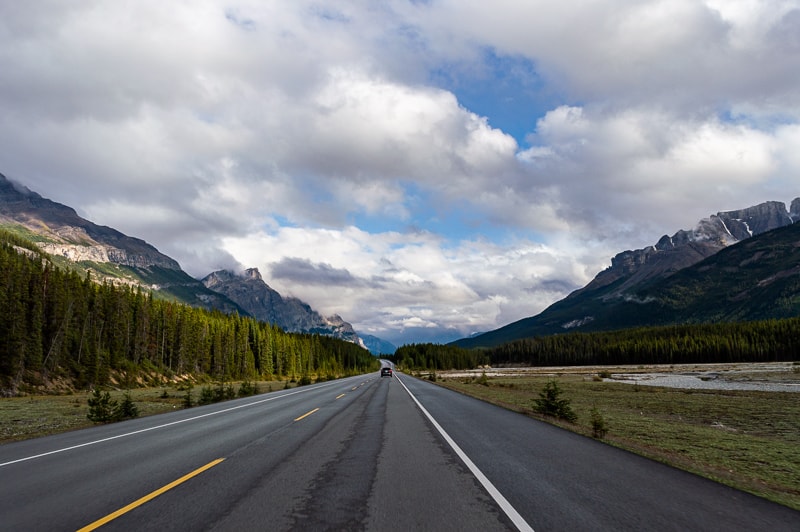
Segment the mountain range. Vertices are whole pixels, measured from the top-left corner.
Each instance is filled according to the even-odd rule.
[[[350,324],[338,316],[324,317],[301,300],[294,298],[284,298],[264,282],[258,270],[250,269],[240,274],[224,271],[213,272],[201,281],[192,277],[181,269],[180,264],[143,240],[131,237],[109,227],[98,225],[79,216],[74,209],[50,200],[0,175],[0,226],[34,243],[60,266],[91,275],[96,281],[144,287],[160,297],[198,307],[248,315],[274,324],[289,332],[315,333],[338,338],[368,348]]]
[[[300,299],[290,297],[284,298],[264,281],[258,269],[252,268],[237,274],[228,270],[223,270],[212,272],[202,280],[203,285],[213,291],[224,295],[236,303],[250,315],[260,320],[275,324],[289,331],[333,336],[360,345],[366,349],[367,347],[350,324],[337,315],[325,318]]]
[[[459,340],[452,343],[465,348],[490,347],[523,338],[579,331],[610,330],[641,326],[780,318],[800,315],[800,223],[800,198],[793,200],[788,211],[784,203],[773,201],[740,210],[721,212],[700,221],[693,230],[681,230],[671,236],[664,235],[656,244],[642,249],[624,251],[611,259],[611,266],[601,272],[587,285],[548,307],[538,315],[520,320],[490,332]]]
[[[599,331],[641,326],[778,318],[800,315],[800,223],[800,197],[787,206],[774,200],[740,210],[720,212],[698,222],[694,229],[663,236],[652,247],[623,251],[611,259],[611,265],[587,284],[537,315],[514,322],[499,329],[453,342],[462,347],[489,347],[522,338],[576,331]],[[369,349],[373,353],[393,353],[396,347],[373,336],[360,336],[341,316],[324,317],[300,299],[282,296],[265,282],[257,268],[238,272],[219,270],[198,281],[182,270],[179,263],[144,241],[81,218],[74,209],[47,199],[0,175],[0,227],[33,242],[58,265],[90,276],[97,281],[140,286],[160,297],[199,307],[249,315],[276,325],[289,332],[315,333],[340,338]]]

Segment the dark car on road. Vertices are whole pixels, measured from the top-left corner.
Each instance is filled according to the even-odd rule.
[[[381,368],[381,377],[388,376],[388,377],[392,377],[393,376],[393,372],[391,368],[389,367],[385,367]]]

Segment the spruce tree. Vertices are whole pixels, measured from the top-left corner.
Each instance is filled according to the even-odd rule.
[[[577,416],[572,409],[568,399],[560,398],[563,392],[556,381],[552,380],[547,383],[539,394],[540,398],[535,401],[535,410],[542,414],[555,417],[573,423],[577,420]]]
[[[88,419],[96,423],[107,423],[113,421],[118,406],[116,401],[110,398],[110,392],[100,392],[99,388],[94,388],[92,395],[88,400],[89,412],[87,415]]]

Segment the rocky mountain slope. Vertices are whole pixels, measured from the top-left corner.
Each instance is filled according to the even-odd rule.
[[[326,335],[336,337],[366,347],[351,325],[338,316],[324,317],[304,302],[296,298],[282,296],[264,281],[258,269],[252,268],[238,274],[227,270],[222,270],[211,273],[201,281],[206,287],[225,296],[235,302],[253,317],[275,324],[287,331]]]
[[[367,348],[372,353],[376,355],[385,354],[394,354],[398,347],[391,343],[373,335],[361,334],[360,336]]]
[[[791,265],[795,258],[794,233],[800,231],[800,197],[792,202],[788,212],[783,202],[769,202],[745,209],[718,213],[700,221],[693,230],[676,232],[672,237],[664,235],[655,245],[642,249],[622,252],[613,258],[611,266],[597,275],[589,284],[550,306],[538,315],[518,321],[496,330],[454,342],[463,347],[492,346],[526,337],[576,331],[606,330],[625,327],[674,323],[752,319],[800,314],[799,296],[792,296],[797,276]],[[770,246],[782,248],[780,264],[768,259],[778,252]],[[734,281],[754,289],[747,291],[737,288]],[[786,239],[779,246],[772,238]],[[721,266],[718,261],[732,261]],[[748,256],[736,255],[744,251]]]
[[[129,237],[111,228],[97,225],[78,216],[74,209],[44,198],[24,187],[10,181],[0,173],[0,223],[5,224],[21,225],[38,236],[39,246],[48,254],[62,256],[74,261],[112,262],[116,264],[138,268],[145,268],[155,266],[166,269],[180,270],[179,264],[142,240]]]
[[[681,230],[670,237],[665,235],[654,245],[643,249],[625,251],[612,258],[611,266],[597,275],[587,286],[568,296],[573,298],[585,290],[591,291],[615,283],[616,287],[607,297],[621,296],[647,281],[664,277],[698,262],[733,244],[768,231],[791,224],[800,218],[800,197],[792,202],[789,212],[783,202],[774,201],[735,211],[721,212],[700,221],[692,231]]]
[[[45,198],[14,182],[0,174],[0,226],[15,232],[35,242],[40,249],[51,256],[63,266],[83,272],[89,272],[95,280],[138,286],[154,291],[162,297],[209,309],[214,308],[229,312],[241,310],[236,304],[203,286],[201,282],[185,273],[177,262],[143,240],[128,236],[112,228],[98,225],[79,216],[74,209]]]

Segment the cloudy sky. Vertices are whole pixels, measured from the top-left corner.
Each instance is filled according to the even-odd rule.
[[[800,2],[776,0],[588,0],[583,2],[444,0],[263,1],[257,0],[0,1],[0,173],[94,221],[147,240],[197,278],[222,268],[258,267],[267,282],[283,294],[300,297],[325,314],[338,313],[362,332],[396,342],[447,341],[535,314],[593,278],[619,250],[644,247],[715,212],[800,196]]]

